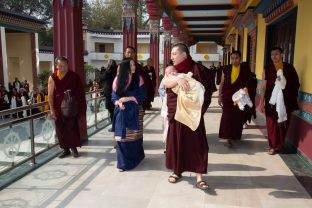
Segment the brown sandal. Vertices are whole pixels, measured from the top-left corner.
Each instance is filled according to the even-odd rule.
[[[196,187],[202,190],[206,190],[209,189],[209,186],[206,181],[199,181],[196,183]]]
[[[169,176],[168,181],[170,183],[176,183],[180,180],[178,179],[181,179],[181,176],[175,175],[177,174],[173,174]]]
[[[231,140],[227,139],[224,145],[228,148],[233,148],[233,144]]]
[[[269,149],[267,153],[270,155],[275,155],[276,153],[276,151],[272,148],[270,149]]]

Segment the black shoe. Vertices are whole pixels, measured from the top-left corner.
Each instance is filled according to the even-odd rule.
[[[70,151],[67,149],[65,149],[62,154],[57,157],[60,159],[62,159],[70,155]]]
[[[71,148],[72,153],[74,158],[77,158],[79,155],[77,149],[78,148]]]

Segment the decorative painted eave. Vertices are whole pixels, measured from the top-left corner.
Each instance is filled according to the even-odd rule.
[[[39,47],[39,52],[42,53],[49,54],[53,54],[54,52],[54,48],[52,47]]]
[[[82,6],[83,2],[82,4],[82,0],[70,0],[71,6],[73,6],[73,7],[77,5],[78,6]],[[64,6],[64,4],[66,0],[57,0],[55,1],[60,1],[61,2],[61,6]]]
[[[256,24],[256,19],[255,14],[258,7],[265,2],[267,3],[272,1],[249,0],[241,0],[238,9],[237,9],[235,14],[233,20],[229,26],[222,41],[224,43],[226,38],[228,38],[231,34],[233,27],[237,29],[239,29],[239,27],[246,27],[250,30],[254,28]]]
[[[33,32],[38,31],[43,28],[47,23],[46,21],[40,20],[34,17],[18,13],[3,9],[0,9],[0,25],[10,29],[24,31],[29,32]]]
[[[188,38],[188,34],[187,31],[185,31],[183,26],[181,22],[175,15],[173,10],[170,9],[170,6],[166,0],[154,0],[156,7],[157,5],[158,11],[163,11],[168,16],[171,21],[171,23],[175,23],[178,30],[185,34]]]
[[[109,35],[121,35],[124,33],[120,30],[103,29],[86,28],[83,28],[83,32],[86,32],[94,34]],[[136,33],[139,35],[149,35],[149,31],[147,30],[140,30]]]
[[[180,33],[180,32],[178,28],[175,24],[172,28],[172,34],[174,37],[178,37]]]
[[[163,29],[168,31],[171,30],[172,30],[172,24],[170,18],[166,15],[168,14],[164,13],[162,19]]]

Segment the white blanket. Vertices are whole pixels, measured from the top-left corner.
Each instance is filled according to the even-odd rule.
[[[273,105],[276,105],[276,109],[278,116],[278,123],[281,123],[287,120],[287,114],[285,105],[284,100],[283,93],[283,89],[285,89],[287,81],[286,80],[283,74],[283,70],[281,69],[280,68],[277,72],[277,78],[275,82],[275,84],[269,103]]]
[[[232,102],[233,100],[234,104],[237,104],[239,108],[239,109],[243,111],[244,110],[246,105],[248,105],[251,109],[253,106],[253,104],[249,96],[247,88],[243,88],[245,89],[241,89],[234,93],[232,97]]]

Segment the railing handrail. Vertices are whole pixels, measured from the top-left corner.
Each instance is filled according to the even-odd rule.
[[[44,107],[44,105],[48,104],[48,101],[43,101],[43,102],[31,104],[24,106],[18,107],[11,109],[4,110],[0,111],[0,116],[4,116],[6,115],[15,113],[20,112],[24,110],[30,110],[34,108],[40,107]]]
[[[47,111],[45,111],[31,115],[28,116],[23,118],[17,118],[13,120],[8,121],[0,124],[0,129],[3,128],[7,127],[8,126],[10,127],[15,124],[24,122],[25,121],[29,121],[27,120],[38,118],[43,116],[49,113],[51,111],[49,110]]]
[[[39,103],[34,103],[23,106],[18,107],[11,109],[4,110],[0,111],[0,116],[3,116],[20,112],[24,110],[30,110],[34,108],[43,107],[46,105],[48,105],[48,101],[43,101]],[[94,93],[99,93],[103,92],[103,89],[100,89],[100,90],[88,92],[85,92],[86,95],[90,95]],[[91,98],[86,101],[94,100],[96,98]]]

